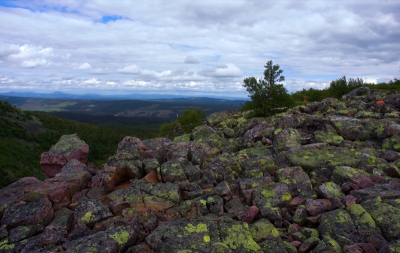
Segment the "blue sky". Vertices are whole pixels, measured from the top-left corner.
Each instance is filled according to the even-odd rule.
[[[369,82],[387,81],[399,76],[400,56],[400,1],[348,1],[342,0],[310,1],[214,0],[192,1],[180,0],[174,1],[80,0],[6,1],[2,0],[0,6],[0,92],[21,91],[117,94],[136,93],[152,93],[233,96],[246,97],[247,93],[242,86],[243,79],[250,76],[261,77],[266,62],[271,60],[280,66],[286,79],[284,85],[291,92],[310,87],[321,89],[328,87],[330,82],[344,75],[353,78],[359,77]]]

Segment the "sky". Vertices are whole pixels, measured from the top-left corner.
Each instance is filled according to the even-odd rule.
[[[79,94],[91,93],[106,94],[155,93],[201,96],[247,97],[248,93],[243,86],[243,79],[254,76],[261,79],[267,61],[271,60],[280,66],[286,79],[283,84],[290,93],[305,88],[323,89],[329,87],[330,82],[344,76],[348,78],[362,78],[367,82],[384,82],[400,76],[400,1],[396,0],[310,0],[279,0],[274,1],[262,0],[97,0],[84,1],[78,0],[0,0],[0,93],[10,91],[63,92]]]

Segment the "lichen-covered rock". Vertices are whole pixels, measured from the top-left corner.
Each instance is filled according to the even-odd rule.
[[[331,131],[326,131],[318,130],[314,132],[314,137],[316,142],[325,142],[329,144],[329,145],[338,146],[341,144],[344,139],[343,137]]]
[[[313,170],[326,167],[328,166],[332,167],[339,166],[350,166],[355,167],[362,159],[362,153],[360,153],[350,149],[337,147],[322,146],[318,148],[304,148],[297,150],[292,150],[284,152],[285,156],[289,161],[290,166],[300,166],[307,173]]]
[[[341,247],[337,242],[337,241],[332,238],[329,236],[324,236],[323,240],[321,240],[317,246],[310,252],[315,253],[342,253],[343,251]]]
[[[361,189],[353,190],[350,193],[351,195],[356,197],[359,202],[362,202],[366,200],[374,199],[378,197],[382,199],[400,199],[400,190],[397,184],[375,184],[373,186]]]
[[[143,168],[143,164],[138,153],[138,151],[132,151],[131,153],[127,152],[128,153],[117,153],[116,155],[109,158],[107,164],[110,167],[115,167],[117,170],[122,169],[123,173],[129,178],[142,178],[145,174]],[[105,173],[110,174],[108,171]]]
[[[282,168],[278,170],[277,175],[278,181],[287,185],[288,186],[292,197],[300,196],[305,198],[308,197],[316,197],[316,193],[312,189],[311,182],[308,175],[303,171],[301,167],[298,166],[294,167]]]
[[[76,240],[66,242],[63,246],[65,252],[73,253],[97,252],[102,253],[117,253],[125,247],[127,243],[131,243],[136,241],[136,234],[128,231],[130,230],[120,228],[116,229],[113,228],[106,231],[101,231],[89,236],[84,237]]]
[[[164,211],[180,203],[180,191],[178,185],[170,183],[158,183],[156,184],[138,180],[131,180],[131,186],[125,189],[115,191],[107,195],[107,199],[111,209],[115,214],[120,214],[124,208],[134,208],[139,211],[151,210],[154,211]]]
[[[50,223],[53,218],[54,213],[50,199],[44,198],[43,198],[29,202],[23,203],[16,205],[12,205],[6,208],[6,209],[1,220],[2,225],[6,226],[8,230],[20,226],[37,225],[41,225],[45,226]]]
[[[332,199],[336,198],[343,199],[345,196],[343,192],[341,190],[340,186],[339,186],[333,182],[328,182],[319,186],[319,192],[321,196],[325,198]]]
[[[216,133],[216,131],[210,127],[203,125],[202,126],[196,127],[192,132],[192,137],[193,141],[194,141],[201,144],[203,143],[208,145],[212,147],[219,148],[217,149],[222,150],[225,143],[225,139]]]
[[[311,238],[307,238],[301,245],[298,250],[299,253],[304,253],[311,250],[319,244],[321,240],[319,238],[315,237],[309,237]]]
[[[36,178],[32,177],[24,177],[13,183],[5,187],[0,189],[0,217],[2,217],[4,210],[9,206],[24,199],[25,193],[25,189],[33,186],[34,187],[42,182]]]
[[[400,209],[390,204],[385,202],[379,197],[371,200],[364,201],[360,205],[370,214],[377,225],[381,230],[384,237],[389,241],[397,240],[400,239]]]
[[[348,117],[331,117],[331,122],[340,136],[347,140],[357,141],[373,140],[376,136],[376,131],[380,125],[378,120],[369,118],[363,119],[359,119]]]
[[[338,209],[332,211],[326,212],[321,215],[320,221],[320,225],[318,226],[318,230],[322,238],[328,237],[332,238],[342,247],[346,245],[350,245],[358,242],[362,242],[360,235],[359,235],[351,217],[347,211]]]
[[[174,252],[186,250],[187,251],[211,251],[211,249],[223,248],[237,252],[258,252],[261,248],[253,239],[249,230],[248,224],[230,220],[220,220],[212,216],[201,219],[193,220],[189,222],[184,220],[165,222],[156,228],[150,235],[146,237],[146,242],[157,252]]]
[[[260,141],[264,138],[269,138],[273,135],[275,128],[275,127],[270,124],[259,124],[254,127],[246,132],[243,137],[243,146],[251,146],[258,141]]]
[[[400,150],[400,136],[392,136],[392,137],[385,139],[382,144],[382,148],[392,150],[399,152]]]
[[[351,217],[354,223],[359,234],[363,240],[364,241],[366,241],[369,236],[374,235],[380,235],[381,233],[380,229],[377,226],[374,220],[370,214],[359,204],[354,204],[347,207],[346,210],[348,210]]]
[[[292,129],[288,128],[290,129],[276,129],[275,132],[273,143],[275,152],[279,152],[289,150],[293,148],[296,148],[301,146],[301,137],[297,130],[298,129]]]
[[[340,185],[344,184],[346,182],[351,182],[356,184],[360,182],[361,178],[356,178],[360,176],[365,176],[365,180],[369,180],[366,176],[370,175],[369,174],[363,170],[354,168],[347,166],[336,166],[333,171],[332,176],[332,181]],[[373,185],[373,183],[371,179],[371,183],[369,186]]]
[[[62,246],[67,240],[63,237],[56,234],[48,233],[50,232],[46,232],[30,238],[29,238],[25,245],[23,247],[19,252],[23,253],[38,252],[62,252]]]
[[[86,165],[88,161],[89,147],[84,141],[79,138],[77,134],[72,134],[70,135],[63,135],[57,143],[51,147],[49,151],[42,154],[41,156],[40,163],[42,171],[49,177],[54,177],[61,169],[69,160],[76,159]]]
[[[98,222],[105,219],[112,217],[114,215],[110,212],[109,208],[98,200],[90,199],[86,200],[81,200],[75,210],[74,217],[74,221],[75,227],[83,226],[87,226],[91,228]]]
[[[191,162],[184,158],[176,158],[168,161],[162,164],[159,173],[159,178],[164,182],[169,182],[173,183],[176,181],[193,181],[197,180],[201,178],[201,173],[198,168],[194,167]]]
[[[253,194],[253,204],[259,208],[262,217],[267,218],[274,221],[280,220],[282,219],[281,214],[280,207],[291,200],[292,198],[287,185],[280,183],[275,183],[275,184],[266,188],[262,189],[256,188]]]

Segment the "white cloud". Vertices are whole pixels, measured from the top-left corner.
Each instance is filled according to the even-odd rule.
[[[25,68],[33,68],[39,66],[41,66],[46,65],[51,63],[46,60],[47,59],[41,58],[35,58],[37,59],[30,60],[26,60],[21,63],[21,66]]]
[[[84,63],[77,68],[78,69],[82,70],[86,70],[91,68],[91,65],[88,63],[86,62]]]
[[[95,78],[91,78],[86,80],[85,80],[81,83],[86,84],[96,84],[96,85],[101,83],[100,81]]]
[[[117,69],[118,74],[119,73],[126,74],[138,74],[140,70],[138,66],[134,64],[132,65],[130,65],[120,69]]]

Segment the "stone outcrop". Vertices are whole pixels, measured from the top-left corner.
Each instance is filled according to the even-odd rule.
[[[327,99],[290,109],[286,112],[266,118],[248,118],[249,112],[221,112],[210,115],[204,124],[196,128],[189,134],[179,136],[172,140],[161,138],[146,140],[128,136],[121,141],[115,154],[104,164],[93,170],[86,167],[89,147],[75,135],[62,136],[60,141],[41,157],[42,168],[50,178],[43,181],[33,178],[24,178],[0,190],[0,252],[214,252],[382,252],[400,252],[400,95],[361,87],[338,99]],[[384,107],[375,105],[378,100],[384,100]]]
[[[57,143],[51,147],[51,149],[47,152],[42,154],[40,159],[40,163],[42,171],[49,177],[53,177],[60,172],[61,168],[72,159],[76,159],[85,164],[88,162],[89,146],[83,141],[79,138],[77,134],[73,134],[69,135],[63,135]]]

